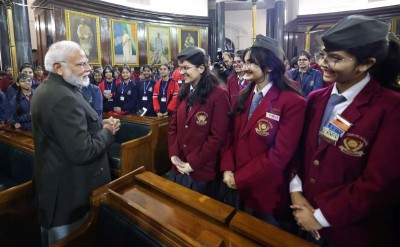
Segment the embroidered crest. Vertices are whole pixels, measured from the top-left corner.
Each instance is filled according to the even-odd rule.
[[[199,125],[206,125],[207,123],[208,114],[202,111],[197,113],[196,112],[195,118],[197,119],[196,123]]]
[[[150,86],[148,89],[149,92],[152,92],[153,90],[152,86],[151,88]]]
[[[132,93],[130,89],[127,93],[127,95],[131,95]]]
[[[365,138],[353,133],[348,133],[344,139],[343,138],[343,142],[339,147],[339,149],[344,153],[351,156],[356,157],[360,157],[364,155],[364,151],[363,151],[368,144],[367,140]]]
[[[269,130],[273,128],[272,124],[267,120],[263,119],[260,119],[257,123],[257,127],[255,129],[256,133],[262,136],[268,136],[269,134]]]

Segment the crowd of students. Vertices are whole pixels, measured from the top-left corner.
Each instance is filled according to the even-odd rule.
[[[149,65],[142,66],[138,78],[127,65],[117,69],[110,66],[93,69],[91,86],[82,89],[83,95],[101,117],[102,111],[117,114],[137,114],[151,116],[171,116],[168,145],[172,166],[170,179],[187,187],[236,207],[287,231],[295,232],[296,227],[304,237],[322,246],[393,246],[399,241],[400,169],[398,165],[398,149],[400,138],[397,126],[400,121],[400,97],[398,84],[400,69],[400,41],[390,33],[388,24],[366,16],[348,16],[322,35],[323,46],[317,69],[311,67],[311,55],[303,50],[297,57],[298,68],[288,71],[283,50],[277,41],[262,35],[257,36],[252,47],[224,56],[224,65],[218,68],[218,72],[229,72],[225,82],[221,83],[224,78],[213,72],[208,55],[200,47],[188,47],[178,55],[179,65],[177,70],[170,69],[174,64],[163,64],[157,69]],[[24,65],[14,84],[9,74],[2,82],[2,89],[8,83],[5,97],[1,92],[3,121],[4,109],[11,109],[11,124],[16,128],[30,129],[25,124],[30,118],[29,103],[35,89],[40,83],[30,65]],[[3,102],[9,104],[10,108],[4,108]]]

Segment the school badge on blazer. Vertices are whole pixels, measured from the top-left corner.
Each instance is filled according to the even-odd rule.
[[[368,144],[367,140],[365,138],[353,133],[348,133],[344,139],[343,137],[343,142],[339,147],[340,150],[344,153],[351,156],[356,157],[360,157],[364,155],[364,151],[363,151]]]
[[[256,133],[262,136],[268,136],[269,134],[269,130],[272,129],[272,125],[269,121],[264,119],[260,119],[257,123],[257,127],[255,129]]]
[[[198,112],[195,116],[196,120],[197,119],[196,123],[199,125],[206,125],[207,123],[208,114],[204,112],[200,111],[202,112]]]

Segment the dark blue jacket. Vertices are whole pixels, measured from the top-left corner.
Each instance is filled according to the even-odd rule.
[[[293,80],[299,83],[300,88],[305,98],[307,97],[310,92],[318,89],[323,88],[323,84],[322,75],[318,70],[313,69],[309,67],[309,69],[304,73],[303,78],[302,80],[301,75],[301,74],[298,69],[294,69],[288,72],[288,77]]]
[[[156,114],[153,108],[153,103],[152,99],[154,88],[156,82],[152,79],[148,81],[144,80],[139,81],[138,85],[137,86],[138,94],[137,92],[138,101],[137,99],[138,103],[137,107],[139,111],[141,109],[144,107],[147,109],[146,116],[156,116]],[[146,96],[148,100],[144,100],[143,96]]]
[[[122,112],[123,111],[127,111],[130,113],[136,113],[137,109],[137,92],[136,83],[130,80],[128,83],[122,82],[117,86],[116,90],[115,103],[115,107],[121,107]]]
[[[10,118],[10,110],[9,101],[7,99],[5,94],[1,91],[0,92],[0,123],[3,122],[3,123],[9,120]]]
[[[26,130],[32,130],[31,116],[30,111],[30,102],[22,93],[22,91],[19,95],[18,90],[16,94],[14,97],[10,102],[10,107],[12,116],[11,121],[11,126],[14,126],[15,123],[20,123],[21,127],[21,129]],[[19,96],[20,98],[20,102],[21,112],[18,113],[18,107],[17,100]],[[32,93],[31,96],[32,98],[33,91],[32,89]]]
[[[101,91],[98,86],[93,84],[89,84],[87,87],[83,87],[82,90],[82,94],[86,100],[97,113],[98,113],[100,123],[102,120],[103,104],[102,99],[103,97]]]

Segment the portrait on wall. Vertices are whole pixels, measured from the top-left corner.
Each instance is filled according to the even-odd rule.
[[[170,62],[170,29],[169,27],[154,25],[147,25],[147,54],[148,64],[158,64],[158,65]]]
[[[138,66],[138,51],[137,24],[133,22],[129,22],[118,20],[110,20],[111,32],[111,43],[112,65],[119,65],[127,64],[130,66]]]
[[[178,43],[179,52],[180,52],[186,48],[188,47],[195,46],[199,46],[200,42],[200,35],[199,28],[179,28],[178,37],[179,45]]]
[[[90,64],[101,64],[101,54],[99,22],[99,18],[98,16],[67,10],[65,10],[66,26],[66,39],[77,42],[81,47],[84,51],[86,55],[89,60]]]

